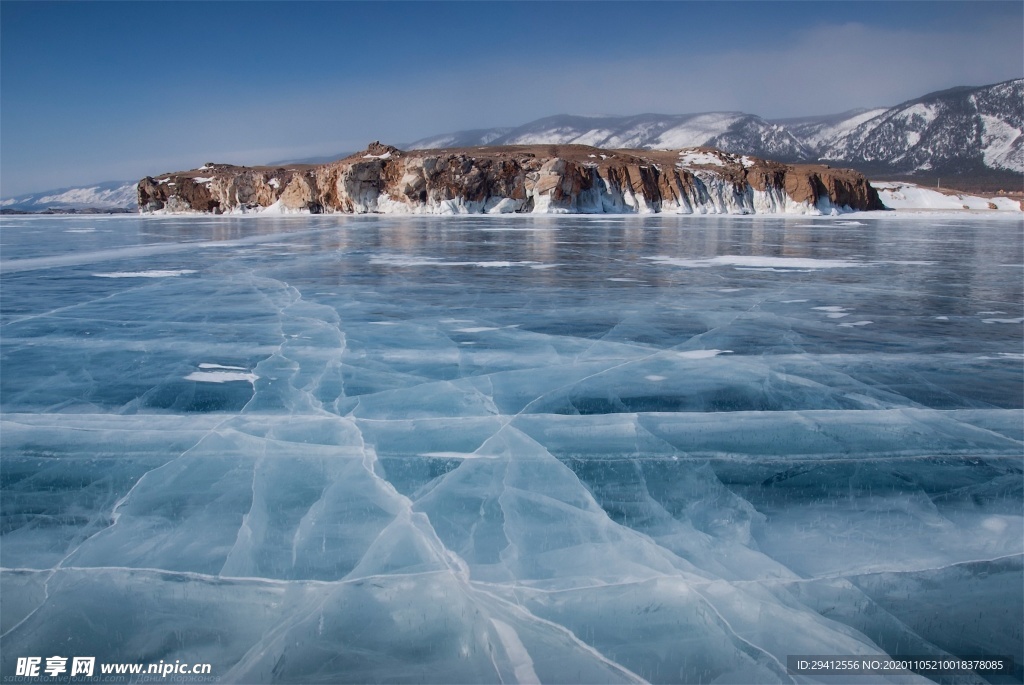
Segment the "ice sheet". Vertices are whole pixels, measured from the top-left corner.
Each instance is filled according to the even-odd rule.
[[[979,219],[826,221],[657,215],[600,222],[581,217],[316,217],[116,218],[94,232],[95,218],[3,218],[4,261],[0,266],[0,473],[1,477],[0,670],[13,673],[18,656],[95,655],[99,661],[210,662],[223,682],[794,682],[784,668],[787,654],[1011,654],[1020,665],[1024,544],[1023,285],[1016,265],[1024,263],[1020,223]],[[918,675],[863,680],[867,682],[923,682]]]

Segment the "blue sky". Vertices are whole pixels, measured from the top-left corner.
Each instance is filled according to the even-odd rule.
[[[451,2],[49,2],[1,0],[0,5],[0,196],[192,168],[208,161],[251,163],[361,149],[371,140],[399,143],[454,130],[518,124],[553,114],[633,114],[739,110],[772,117],[833,113],[860,106],[891,105],[944,87],[992,83],[1024,75],[1024,2],[1007,2]]]

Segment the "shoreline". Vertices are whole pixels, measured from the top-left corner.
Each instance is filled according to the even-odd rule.
[[[63,219],[114,220],[141,219],[154,221],[172,219],[274,219],[343,218],[347,219],[390,218],[441,220],[466,220],[483,218],[516,221],[529,219],[570,217],[591,220],[605,221],[620,219],[691,218],[699,220],[724,219],[741,219],[817,220],[823,223],[848,221],[852,219],[888,220],[895,219],[962,218],[967,217],[1005,221],[1024,221],[1024,210],[923,208],[900,208],[896,209],[852,211],[832,214],[766,213],[686,213],[664,212],[634,213],[510,213],[498,214],[476,213],[447,214],[372,212],[355,214],[342,212],[312,213],[307,210],[280,212],[255,211],[214,214],[206,212],[178,212],[168,213],[146,212],[104,214],[45,213],[12,214],[0,215],[0,227],[7,219],[20,220]]]

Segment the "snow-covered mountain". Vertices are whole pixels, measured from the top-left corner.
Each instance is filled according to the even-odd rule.
[[[811,150],[814,155],[818,155],[823,146],[844,136],[861,124],[874,118],[887,111],[885,107],[872,109],[856,109],[832,115],[775,120],[771,122],[780,125],[786,129]]]
[[[960,87],[926,95],[890,108],[851,127],[856,118],[849,119],[834,136],[820,141],[818,149],[822,159],[882,167],[898,173],[910,173],[923,171],[965,173],[989,169],[1024,172],[1024,78],[978,88]]]
[[[39,212],[49,209],[58,210],[73,210],[94,209],[105,210],[124,209],[133,210],[137,208],[136,181],[111,181],[84,187],[69,187],[9,198],[0,201],[0,209]]]
[[[679,115],[646,114],[616,117],[551,116],[519,126],[468,130],[431,136],[400,147],[404,149],[428,149],[523,144],[582,144],[605,148],[678,149],[688,147],[714,147],[729,152],[789,162],[822,161],[856,168],[872,177],[915,175],[996,175],[1002,180],[1024,172],[1024,78],[982,87],[961,87],[934,93],[888,108],[859,109],[833,115],[771,120],[738,111]],[[108,182],[80,188],[66,188],[0,200],[0,208],[36,212],[51,209],[136,209],[135,182]],[[289,164],[319,164],[347,157],[348,153],[271,163],[274,167]]]
[[[416,141],[409,146],[414,149],[425,149],[462,146],[540,144],[580,144],[606,148],[626,148],[671,149],[706,146],[740,154],[748,154],[785,161],[809,160],[813,153],[783,127],[753,115],[736,112],[714,112],[688,115],[643,114],[625,117],[591,117],[560,115],[540,119],[512,129],[481,129],[434,136]]]
[[[970,173],[993,171],[1024,172],[1024,78],[981,87],[960,87],[927,95],[890,108],[856,109],[840,114],[769,121],[753,114],[722,112],[685,115],[648,114],[619,117],[587,117],[564,115],[543,118],[512,129],[498,128],[456,132],[415,141],[410,148],[524,144],[584,144],[610,148],[646,148],[655,149],[708,146],[739,154],[751,154],[784,161],[832,161],[867,169],[875,173],[910,174],[917,172]]]
[[[411,149],[431,149],[451,147],[467,147],[485,145],[497,145],[502,143],[495,142],[513,130],[512,128],[499,127],[490,129],[477,129],[438,135],[423,139],[405,147]]]

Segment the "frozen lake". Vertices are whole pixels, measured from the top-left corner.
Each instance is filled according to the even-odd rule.
[[[1017,673],[987,680],[1020,683],[1024,617],[1024,343],[1022,222],[976,218],[552,217],[473,218],[319,217],[81,217],[3,218],[0,233],[0,388],[2,471],[0,670],[11,675],[17,657],[95,656],[98,662],[207,662],[222,682],[733,682],[815,682],[786,672],[788,655],[1010,655]],[[908,674],[857,682],[928,682]]]

